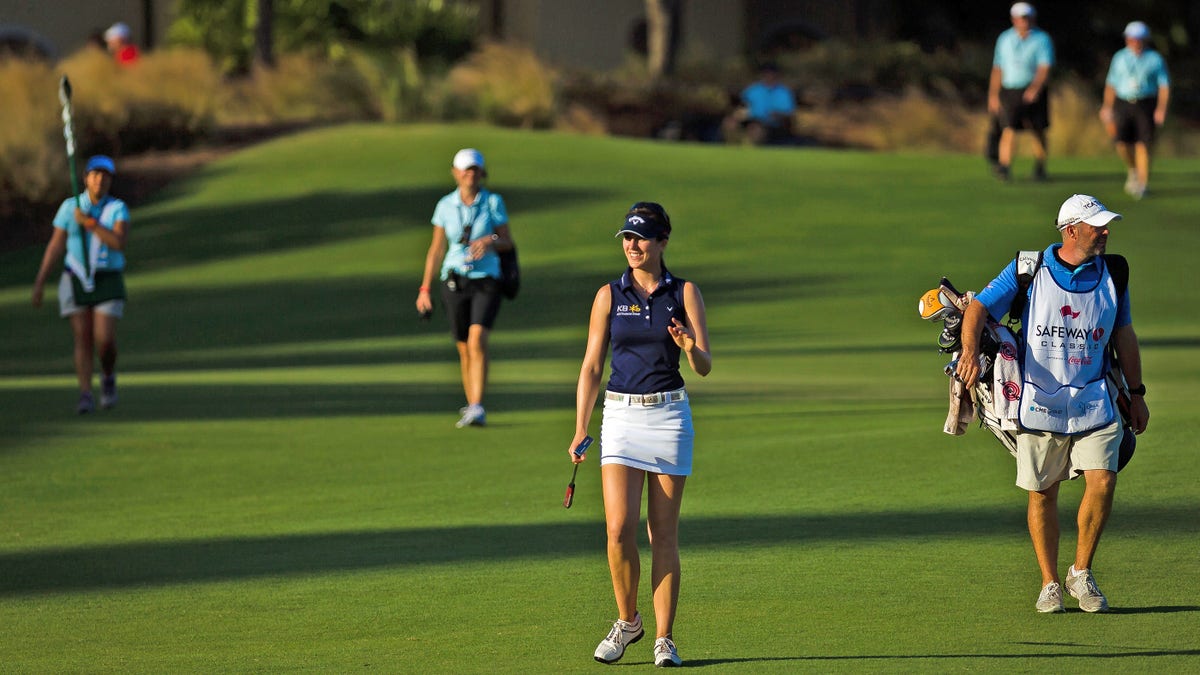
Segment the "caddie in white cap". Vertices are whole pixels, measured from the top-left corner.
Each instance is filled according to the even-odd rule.
[[[1128,262],[1119,255],[1105,254],[1110,225],[1121,218],[1092,195],[1076,194],[1063,201],[1055,221],[1063,240],[1040,251],[1022,251],[971,301],[961,323],[961,351],[954,375],[970,390],[981,377],[981,334],[988,320],[1000,321],[1005,315],[1020,323],[1019,376],[1009,380],[983,383],[1001,393],[999,399],[1018,402],[1009,415],[1016,429],[1016,485],[1028,492],[1027,522],[1042,582],[1035,609],[1044,613],[1064,612],[1064,595],[1074,596],[1083,612],[1107,612],[1108,603],[1091,570],[1103,528],[1110,514],[1123,451],[1127,448],[1126,462],[1149,419],[1138,342],[1131,319]],[[1077,516],[1080,526],[1073,562],[1062,577],[1058,567],[1059,536],[1058,499],[1060,482],[1083,476],[1085,485]],[[1119,409],[1116,402],[1119,395],[1127,405]]]
[[[1100,116],[1110,137],[1114,140],[1116,151],[1128,170],[1124,191],[1138,200],[1145,196],[1150,174],[1152,148],[1158,130],[1165,122],[1170,94],[1170,79],[1164,60],[1158,52],[1148,47],[1151,29],[1142,21],[1132,21],[1124,29],[1125,46],[1113,56],[1106,79]]]
[[[1055,60],[1053,43],[1048,35],[1036,26],[1036,10],[1027,2],[1017,2],[1010,7],[1011,27],[997,38],[988,90],[988,110],[1001,130],[994,157],[993,172],[999,180],[1010,181],[1016,131],[1030,131],[1034,142],[1033,151],[1035,161],[1032,176],[1035,181],[1045,181],[1047,152],[1046,133],[1049,123],[1047,83]]]
[[[1084,224],[1099,228],[1107,227],[1109,223],[1122,218],[1120,214],[1108,210],[1103,203],[1093,196],[1081,194],[1075,194],[1066,200],[1060,208],[1055,227],[1061,231],[1071,225]]]

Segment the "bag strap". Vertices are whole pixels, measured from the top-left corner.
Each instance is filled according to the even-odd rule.
[[[1019,250],[1015,257],[1017,280],[1017,291],[1008,310],[1008,327],[1016,333],[1015,327],[1020,324],[1028,299],[1028,291],[1033,279],[1043,262],[1044,251],[1040,250],[1033,251],[1027,250]]]

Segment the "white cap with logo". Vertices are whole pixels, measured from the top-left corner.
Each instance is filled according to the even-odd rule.
[[[1106,227],[1110,222],[1122,219],[1120,214],[1110,211],[1095,197],[1089,195],[1075,194],[1066,200],[1061,206],[1056,222],[1057,229],[1062,230],[1069,226],[1084,223],[1094,227]]]

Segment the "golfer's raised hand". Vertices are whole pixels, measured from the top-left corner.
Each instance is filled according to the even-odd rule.
[[[676,318],[672,318],[672,323],[666,328],[677,345],[685,352],[690,352],[695,343],[694,336],[687,326]]]

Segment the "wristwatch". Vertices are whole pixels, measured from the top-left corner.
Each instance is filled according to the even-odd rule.
[[[1144,383],[1137,387],[1128,389],[1131,396],[1145,396],[1146,392],[1146,387]]]

